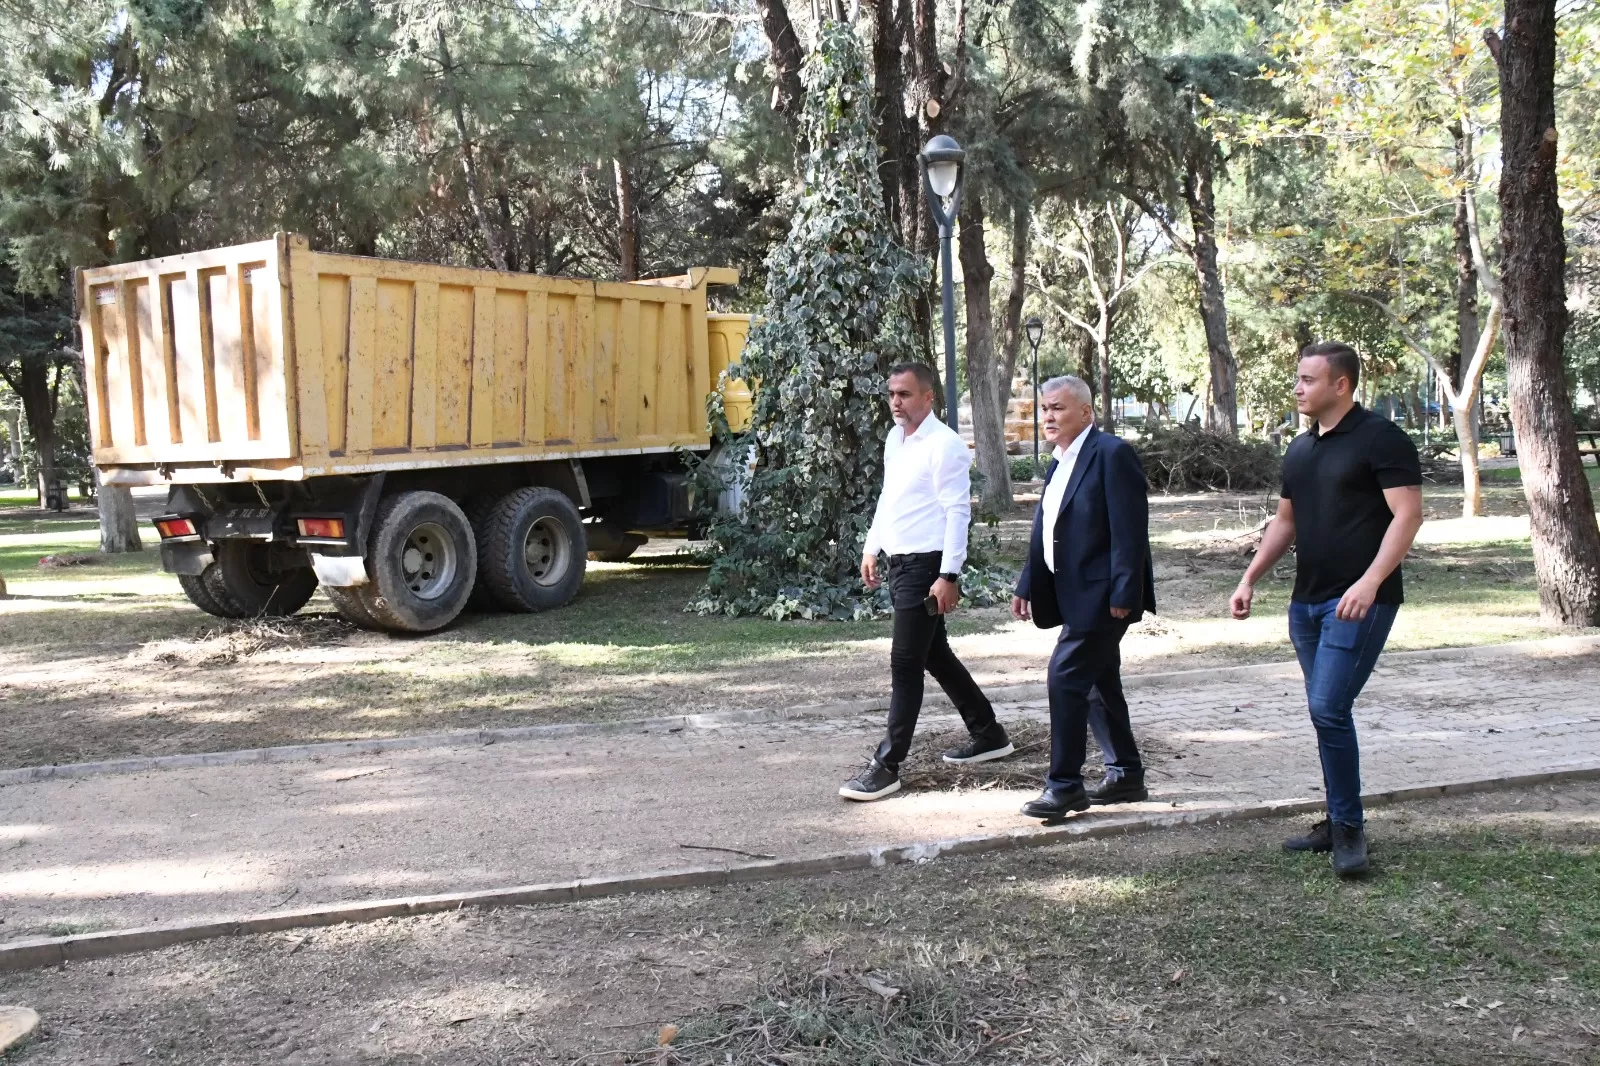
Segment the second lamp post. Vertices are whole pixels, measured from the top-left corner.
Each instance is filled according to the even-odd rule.
[[[959,430],[958,395],[956,376],[954,301],[951,246],[954,222],[959,212],[962,184],[962,164],[965,152],[953,138],[942,134],[931,138],[919,155],[931,212],[939,230],[945,365],[946,423],[952,430]]]

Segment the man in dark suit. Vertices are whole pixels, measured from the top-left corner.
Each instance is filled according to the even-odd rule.
[[[1030,538],[1029,553],[1012,601],[1013,616],[1045,628],[1062,627],[1047,677],[1052,726],[1051,761],[1043,793],[1023,807],[1024,815],[1050,820],[1097,805],[1147,799],[1142,765],[1120,679],[1120,643],[1128,627],[1155,608],[1152,561],[1148,535],[1148,484],[1137,453],[1119,437],[1096,430],[1091,391],[1080,378],[1062,377],[1049,380],[1041,387],[1041,411],[1045,435],[1056,447]],[[1107,756],[1106,778],[1092,793],[1084,788],[1082,773],[1091,718]]]

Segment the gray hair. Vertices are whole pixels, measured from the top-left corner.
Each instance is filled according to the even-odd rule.
[[[1093,401],[1092,393],[1088,385],[1080,378],[1070,375],[1064,375],[1051,378],[1042,383],[1040,387],[1041,396],[1064,390],[1068,391],[1075,402],[1092,405]]]

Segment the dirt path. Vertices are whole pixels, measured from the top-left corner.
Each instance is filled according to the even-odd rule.
[[[1022,761],[955,775],[931,757],[957,724],[952,717],[930,716],[903,796],[865,807],[843,803],[834,791],[877,742],[881,716],[732,727],[717,730],[549,739],[473,748],[401,751],[316,762],[200,768],[0,787],[0,940],[210,918],[352,900],[562,880],[737,861],[747,855],[795,858],[872,845],[931,840],[1032,825],[1016,809],[1037,787],[1046,707],[1034,702],[1001,708],[1026,745]],[[1380,670],[1359,707],[1366,785],[1373,790],[1600,765],[1600,652],[1553,657],[1506,653],[1478,660],[1416,661]],[[1155,792],[1145,810],[1196,809],[1314,795],[1319,775],[1297,674],[1290,666],[1249,680],[1156,681],[1130,690]]]
[[[845,1060],[792,1035],[769,1056],[740,1055],[706,1043],[764,1006],[779,1040],[786,1018],[762,990],[803,991],[817,973],[835,973],[831,1018],[812,997],[783,997],[808,1019],[856,1021],[846,1008],[876,998],[853,977],[868,972],[905,991],[891,1005],[861,1004],[861,1028],[898,1021],[907,1040],[930,1031],[932,1008],[953,1000],[966,1045],[1021,1032],[1007,1055],[977,1054],[979,1062],[1312,1066],[1591,1063],[1600,1047],[1594,990],[1581,986],[1582,929],[1571,929],[1567,958],[1549,955],[1552,895],[1594,885],[1580,868],[1600,838],[1600,787],[1577,785],[1412,803],[1373,813],[1381,875],[1362,886],[1333,886],[1319,860],[1278,852],[1287,824],[1273,820],[768,884],[432,916],[222,940],[0,977],[0,1001],[31,1004],[43,1015],[41,1039],[19,1057],[28,1066],[116,1066],[154,1062],[203,1066],[556,1066],[972,1061],[909,1056],[903,1046]],[[1462,949],[1481,913],[1465,877],[1493,896],[1507,870],[1531,878],[1515,895],[1542,894],[1531,913],[1498,953]],[[670,1054],[655,1048],[662,1025],[683,1026]],[[1489,865],[1485,839],[1503,838],[1501,865]],[[1292,944],[1281,956],[1253,948]]]

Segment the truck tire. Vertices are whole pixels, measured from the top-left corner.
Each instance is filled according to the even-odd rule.
[[[203,611],[213,616],[226,619],[239,617],[235,608],[217,595],[220,579],[215,562],[207,565],[201,575],[178,575],[179,584],[187,597],[192,603]]]
[[[379,504],[368,546],[368,569],[373,580],[359,592],[362,602],[375,621],[384,628],[404,632],[429,632],[445,627],[459,615],[469,599],[479,567],[473,528],[462,510],[446,496],[428,491],[406,491],[388,497]]]
[[[488,495],[474,497],[465,502],[463,509],[472,528],[479,562],[478,572],[465,610],[479,613],[499,612],[502,608],[485,581],[486,538],[490,518],[498,501],[498,497]]]
[[[284,571],[271,571],[267,565],[267,545],[258,541],[225,540],[217,543],[215,550],[218,581],[212,590],[213,597],[226,607],[237,611],[232,617],[244,618],[267,617],[287,617],[299,611],[309,600],[318,587],[315,572],[308,567]]]
[[[346,587],[326,587],[322,589],[328,597],[336,612],[341,618],[361,629],[371,631],[378,631],[383,628],[368,610],[361,590],[366,586]]]
[[[529,612],[565,606],[575,596],[583,579],[587,554],[584,527],[578,509],[563,492],[545,487],[528,487],[514,491],[498,501],[485,527],[484,581],[502,607],[510,611]]]

